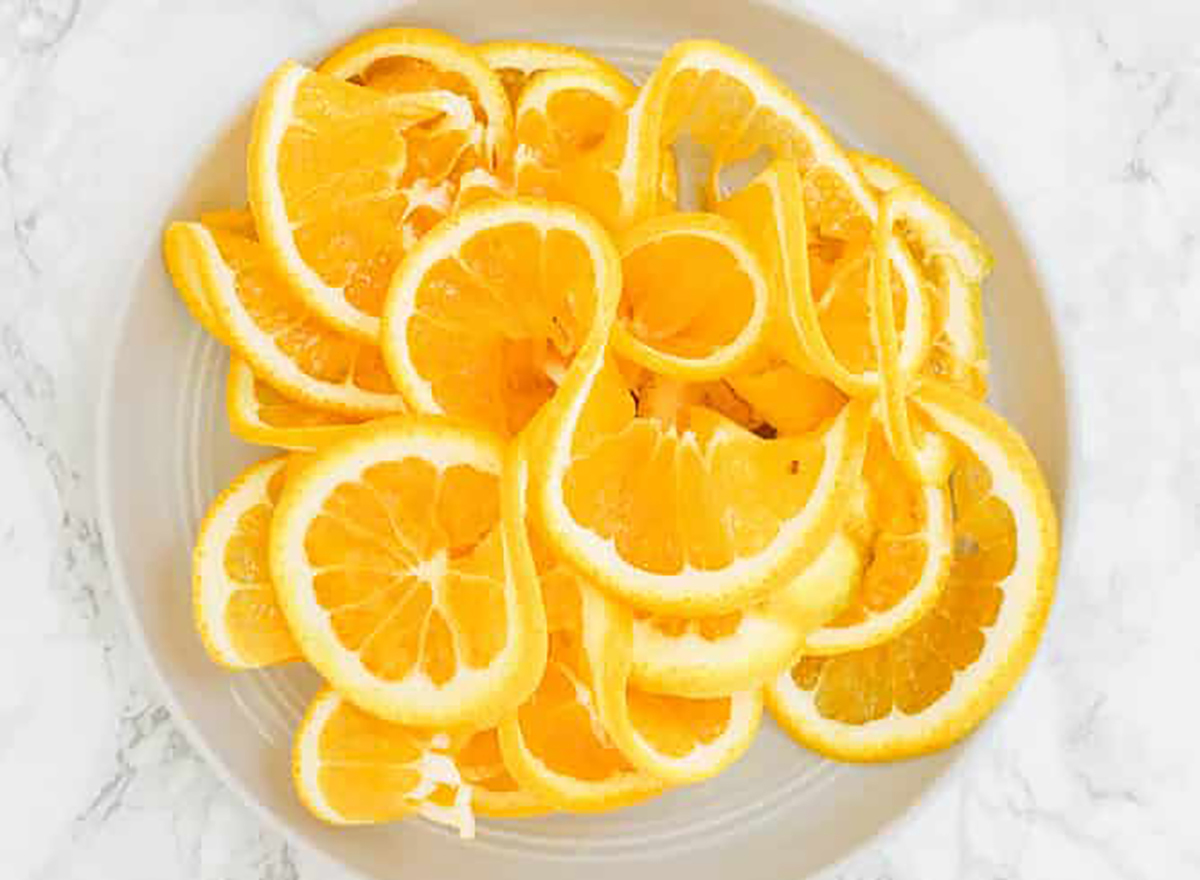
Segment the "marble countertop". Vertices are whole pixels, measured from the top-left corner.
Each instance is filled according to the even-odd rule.
[[[804,4],[910,75],[932,101],[956,122],[1007,193],[1028,230],[1056,260],[1043,267],[1056,300],[1083,430],[1076,529],[1061,591],[1039,662],[996,729],[917,816],[838,872],[838,880],[1012,880],[1200,877],[1200,780],[1192,677],[1200,670],[1200,453],[1200,162],[1200,7],[1189,0],[909,0],[815,0]],[[0,0],[0,559],[6,606],[0,617],[0,875],[11,880],[163,880],[337,880],[339,874],[266,829],[213,775],[171,722],[125,629],[111,586],[97,524],[93,472],[95,400],[102,367],[98,328],[111,319],[110,284],[130,271],[130,254],[146,252],[148,231],[117,222],[132,192],[174,173],[167,138],[124,109],[123,94],[172,60],[175,41],[212,38],[222,51],[248,51],[256,33],[320,26],[322,0]]]

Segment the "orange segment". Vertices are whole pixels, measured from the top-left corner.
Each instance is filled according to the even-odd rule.
[[[426,236],[397,272],[390,292],[382,342],[389,370],[411,404],[420,411],[448,415],[485,426],[503,435],[515,434],[554,393],[561,382],[602,353],[620,294],[620,270],[615,250],[597,223],[575,208],[531,199],[480,202]]]
[[[622,239],[623,298],[612,342],[617,353],[657,373],[695,380],[713,380],[732,372],[759,353],[766,333],[771,292],[759,260],[734,225],[710,214],[673,213],[641,223]]]
[[[954,555],[946,588],[926,615],[892,639],[864,650],[826,657],[806,657],[768,687],[768,699],[775,716],[802,744],[838,759],[860,761],[888,760],[922,754],[950,744],[972,730],[1010,690],[1033,654],[1050,607],[1058,558],[1057,527],[1050,499],[1035,460],[1022,440],[1002,419],[959,391],[931,382],[918,392],[914,403],[948,439],[952,464],[950,491],[954,515]]]
[[[293,777],[300,800],[316,817],[336,825],[360,825],[399,820],[414,814],[457,828],[463,837],[474,837],[474,817],[471,807],[472,787],[464,782],[450,754],[452,747],[450,737],[381,720],[361,710],[327,687],[313,699],[296,734],[293,750]]]
[[[247,214],[241,226],[178,222],[171,224],[163,238],[173,274],[197,278],[231,348],[258,374],[296,401],[355,418],[399,412],[406,408],[402,399],[394,390],[377,346],[352,340],[331,329],[296,296],[287,281],[275,269],[264,247],[254,236]]]
[[[500,444],[493,436],[431,419],[409,418],[373,422],[346,439],[316,452],[291,482],[272,523],[271,570],[277,571],[281,604],[305,655],[327,680],[365,709],[394,722],[429,726],[486,725],[520,702],[537,682],[545,656],[545,625],[540,599],[524,580],[513,577],[500,529]]]
[[[200,528],[192,558],[193,606],[197,628],[212,660],[230,669],[249,669],[299,659],[299,652],[277,603],[268,561],[268,539],[270,523],[286,478],[287,456],[278,456],[253,465],[236,478],[211,506]]]

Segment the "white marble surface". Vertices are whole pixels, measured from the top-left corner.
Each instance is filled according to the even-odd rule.
[[[1200,668],[1200,456],[1200,245],[1200,8],[1191,0],[909,0],[823,0],[805,4],[911,75],[966,134],[1053,260],[1044,267],[1057,302],[1082,421],[1079,511],[1062,589],[1040,660],[999,728],[920,815],[838,872],[839,880],[1011,880],[1199,877],[1196,675]],[[323,0],[0,0],[0,559],[5,607],[0,616],[0,876],[14,880],[161,880],[336,880],[337,872],[284,844],[219,783],[172,724],[130,642],[115,602],[98,533],[93,478],[94,411],[112,286],[158,235],[124,214],[131,196],[183,172],[170,147],[188,136],[189,114],[162,105],[154,71],[173,64],[172,46],[208,38],[222,52],[285,51],[289,35],[321,27]],[[127,108],[156,97],[172,124],[155,127]],[[197,87],[172,101],[206,102],[204,82],[173,70],[171,79]]]

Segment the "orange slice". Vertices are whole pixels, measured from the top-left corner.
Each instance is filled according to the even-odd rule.
[[[175,288],[191,316],[211,335],[226,345],[231,345],[227,330],[219,315],[217,303],[211,302],[205,277],[201,267],[202,261],[196,258],[188,236],[171,230],[180,228],[173,224],[164,235],[163,243],[164,259]],[[229,211],[225,212],[211,212],[203,216],[202,222],[211,227],[242,229],[243,237],[256,238],[249,213]],[[247,230],[234,220],[232,215],[240,215],[250,222]]]
[[[472,788],[464,782],[451,755],[452,743],[448,736],[384,721],[361,710],[328,687],[314,697],[295,736],[293,751],[293,778],[299,798],[315,817],[336,825],[364,825],[398,820],[416,814],[456,828],[463,837],[474,837],[474,815],[471,808]]]
[[[231,357],[226,388],[226,403],[231,433],[246,442],[301,451],[310,451],[342,437],[358,424],[358,420],[291,400],[254,375],[253,371],[246,362],[235,355]]]
[[[598,709],[606,730],[626,758],[642,771],[669,784],[695,783],[714,776],[729,766],[749,748],[760,724],[763,703],[761,688],[740,691],[728,696],[702,697],[653,694],[628,685],[631,653],[632,621],[628,611],[595,591],[585,597],[585,640],[589,650],[606,652],[606,666],[613,671],[610,680],[598,686]]]
[[[736,222],[751,241],[773,281],[773,304],[770,336],[772,352],[802,370],[821,376],[849,394],[873,394],[878,388],[877,357],[872,333],[869,286],[872,257],[867,251],[848,251],[835,263],[836,269],[817,297],[811,276],[802,181],[797,163],[789,159],[776,159],[744,188],[715,203],[714,210]],[[890,261],[900,284],[894,285],[902,344],[901,361],[907,376],[916,373],[929,352],[932,317],[917,268],[898,241],[891,246]]]
[[[606,79],[623,77],[619,71],[606,61],[594,55],[572,47],[562,45],[524,41],[494,41],[480,44],[476,47],[477,54],[499,77],[513,107],[516,107],[527,83],[536,74],[543,71],[570,69],[593,72]]]
[[[539,595],[524,579],[514,577],[500,530],[500,441],[490,435],[428,418],[411,417],[371,422],[346,439],[317,451],[289,482],[271,526],[271,561],[281,605],[305,656],[331,684],[362,708],[393,722],[429,726],[486,726],[521,702],[538,681],[545,658],[545,623]]]
[[[986,395],[988,360],[983,327],[981,284],[993,265],[992,256],[982,241],[964,221],[922,187],[914,177],[887,159],[857,152],[851,158],[879,197],[888,196],[885,219],[908,245],[920,261],[933,289],[936,327],[929,359],[922,369],[922,373],[956,386],[980,399]]]
[[[636,97],[636,88],[621,74],[596,68],[565,68],[537,73],[525,84],[516,108],[516,133],[515,178],[518,192],[589,207],[582,193],[576,193],[571,170],[587,154],[597,149],[610,129]]]
[[[621,243],[623,290],[619,318],[613,332],[613,346],[619,354],[657,373],[697,381],[717,379],[736,370],[758,354],[767,330],[771,292],[761,264],[747,241],[731,222],[710,214],[672,213],[646,221],[630,230]]]
[[[296,401],[351,417],[366,417],[401,412],[407,407],[394,389],[377,346],[354,341],[330,329],[322,320],[295,297],[287,281],[275,271],[264,247],[254,237],[228,227],[191,222],[172,223],[164,235],[166,254],[174,276],[195,278],[200,284],[231,348],[259,375]]]
[[[216,663],[231,669],[250,669],[298,659],[300,654],[278,605],[268,563],[268,536],[271,519],[286,478],[286,456],[278,456],[255,464],[239,475],[211,506],[201,526],[194,549],[192,563],[193,609],[197,628],[208,654]]]
[[[633,619],[631,684],[646,692],[694,697],[716,697],[756,688],[786,669],[803,646],[807,635],[831,619],[847,605],[861,576],[861,555],[853,542],[840,533],[807,569],[787,585],[747,611],[707,617],[691,618],[636,614]]]
[[[954,556],[947,586],[932,609],[911,627],[876,647],[829,657],[806,657],[767,687],[768,702],[776,718],[802,744],[839,760],[878,761],[924,754],[953,743],[974,728],[1010,690],[1030,660],[1042,633],[1052,600],[1058,557],[1057,525],[1052,503],[1036,461],[1022,439],[1006,422],[967,395],[931,381],[915,394],[915,404],[949,440],[953,465],[950,487],[954,516]]]
[[[745,159],[764,149],[777,158],[793,158],[803,178],[807,221],[814,235],[850,242],[866,238],[877,214],[874,199],[847,156],[815,115],[785,86],[755,60],[727,46],[709,40],[688,40],[671,47],[646,85],[638,108],[630,114],[629,161],[638,163],[630,220],[647,211],[653,203],[662,148],[687,137],[710,151],[713,157],[712,177],[717,178],[725,165]]]
[[[453,192],[447,181],[470,149],[475,122],[471,101],[451,91],[391,94],[359,86],[287,62],[267,81],[256,108],[248,157],[249,195],[258,230],[276,265],[305,303],[334,327],[365,341],[376,341],[384,295],[393,272],[405,250],[450,208]]]
[[[984,242],[960,216],[925,189],[915,177],[888,159],[863,153],[851,153],[851,159],[878,198],[895,194],[881,222],[899,225],[902,236],[922,263],[928,264],[938,257],[952,259],[968,284],[979,285],[993,268],[994,259]]]
[[[873,284],[876,253],[864,252],[844,259],[835,266],[828,285],[817,305],[817,327],[814,332],[824,338],[837,367],[828,371],[827,376],[849,394],[866,394],[878,392],[882,383],[881,364]],[[887,341],[893,344],[896,371],[906,382],[916,375],[929,354],[932,341],[933,317],[929,299],[915,264],[905,257],[903,244],[893,238],[888,242],[887,255],[892,271],[887,273],[888,311],[878,319],[890,321]]]
[[[948,383],[981,400],[986,397],[989,362],[985,338],[981,291],[979,286],[968,282],[955,262],[944,258],[936,258],[926,271],[932,282],[935,324],[939,328],[934,334],[929,356],[922,368],[922,374]]]
[[[495,818],[519,818],[545,814],[552,809],[532,793],[520,787],[504,765],[496,727],[473,733],[455,753],[454,760],[463,779],[472,788],[472,808],[477,815]]]
[[[627,668],[614,651],[621,643],[587,646],[586,641],[600,637],[612,642],[610,630],[597,626],[596,616],[608,607],[602,597],[555,554],[528,525],[527,510],[531,488],[529,434],[525,434],[510,448],[505,477],[505,528],[520,573],[542,589],[549,633],[549,653],[542,680],[531,697],[499,725],[499,738],[505,765],[519,785],[555,808],[587,812],[607,810],[639,802],[660,792],[664,786],[659,780],[635,768],[610,739],[599,713],[599,688],[623,683]]]
[[[815,655],[835,654],[865,648],[883,642],[911,626],[934,605],[946,583],[952,552],[951,510],[948,491],[942,486],[923,486],[912,481],[893,457],[881,432],[877,427],[871,433],[864,465],[865,513],[867,563],[862,577],[856,582],[849,605],[827,625],[806,635],[804,652]]]
[[[421,241],[397,271],[388,299],[382,341],[388,369],[412,406],[422,412],[446,415],[485,426],[503,435],[515,434],[567,378],[597,359],[604,349],[620,295],[620,265],[614,248],[598,223],[574,207],[527,198],[477,203],[435,229]]]
[[[867,405],[853,401],[823,429],[802,436],[765,440],[709,409],[687,404],[655,413],[634,396],[611,361],[597,361],[563,388],[546,412],[545,441],[538,464],[539,512],[555,549],[603,588],[639,609],[671,615],[698,616],[743,608],[794,577],[826,547],[842,517],[866,441]]]

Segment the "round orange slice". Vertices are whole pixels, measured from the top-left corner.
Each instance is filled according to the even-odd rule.
[[[806,654],[827,655],[862,649],[887,640],[914,624],[934,605],[946,583],[952,554],[951,503],[946,487],[915,484],[895,460],[879,427],[873,428],[864,464],[865,515],[863,521],[866,564],[861,578],[856,581],[847,607],[827,624],[806,636],[804,646]]]
[[[420,412],[443,414],[513,436],[554,393],[560,384],[602,355],[620,296],[620,261],[607,235],[593,219],[574,207],[528,198],[477,203],[430,232],[405,259],[391,284],[381,341],[389,371],[411,405]]]
[[[765,439],[707,408],[688,404],[666,409],[636,398],[611,360],[597,361],[562,389],[547,411],[543,445],[538,463],[539,511],[546,533],[558,552],[603,588],[637,608],[663,614],[689,616],[717,614],[746,607],[797,575],[829,543],[842,517],[866,442],[867,407],[853,401],[821,429],[801,436]]]
[[[373,421],[348,438],[315,452],[289,481],[271,527],[271,561],[281,605],[304,655],[331,684],[362,708],[392,722],[427,726],[487,726],[521,702],[538,682],[545,659],[545,622],[539,595],[525,579],[514,577],[500,528],[501,442],[489,434],[425,417]]]
[[[882,761],[920,755],[953,743],[971,731],[1009,692],[1033,655],[1050,609],[1058,558],[1057,525],[1052,503],[1037,464],[1021,437],[1001,418],[965,394],[930,381],[914,397],[915,405],[950,439],[952,466],[950,492],[954,515],[954,553],[948,583],[935,605],[917,622],[893,638],[868,649],[826,657],[806,657],[767,687],[768,703],[776,718],[801,744],[842,761]]]
[[[770,309],[771,291],[760,262],[746,239],[731,222],[710,214],[672,213],[643,222],[625,234],[621,243],[623,294],[612,342],[617,353],[657,373],[695,381],[715,380],[735,371],[759,353],[765,336]]]
[[[295,401],[350,417],[362,418],[405,411],[406,406],[387,374],[378,346],[349,339],[331,328],[295,296],[287,280],[276,271],[263,245],[254,237],[248,220],[241,228],[192,222],[171,223],[164,236],[166,255],[174,277],[191,279],[202,288],[202,293],[223,329],[222,335],[236,354],[250,365],[253,371]]]
[[[364,712],[328,687],[314,696],[295,736],[293,751],[293,780],[301,802],[318,818],[335,825],[362,825],[399,820],[415,814],[457,828],[462,837],[474,837],[474,815],[471,805],[472,787],[465,783],[454,761],[452,740],[447,735],[391,723]]]
[[[248,158],[249,200],[260,236],[278,269],[306,304],[335,328],[365,341],[377,341],[383,299],[391,276],[404,251],[449,209],[453,195],[450,179],[470,149],[475,122],[471,101],[451,91],[392,94],[357,85],[288,62],[273,74],[262,91],[255,112]]]
[[[291,400],[257,377],[245,361],[235,355],[230,360],[226,389],[226,404],[231,433],[246,442],[298,451],[310,451],[342,437],[359,424],[358,420]]]
[[[623,644],[610,638],[611,630],[596,626],[596,616],[608,609],[604,599],[549,548],[529,525],[527,511],[531,501],[530,434],[524,434],[510,447],[505,476],[505,529],[519,572],[542,590],[549,633],[549,652],[543,676],[533,695],[498,726],[503,763],[521,787],[557,809],[591,812],[613,809],[647,799],[663,790],[663,782],[636,768],[610,738],[600,715],[598,689],[625,681],[626,669],[617,652]],[[601,636],[613,644],[585,644]]]
[[[197,629],[208,654],[216,663],[231,669],[252,669],[301,658],[278,604],[268,564],[268,539],[270,522],[285,481],[287,456],[278,456],[255,464],[239,475],[211,506],[201,526],[192,555],[193,607]]]

